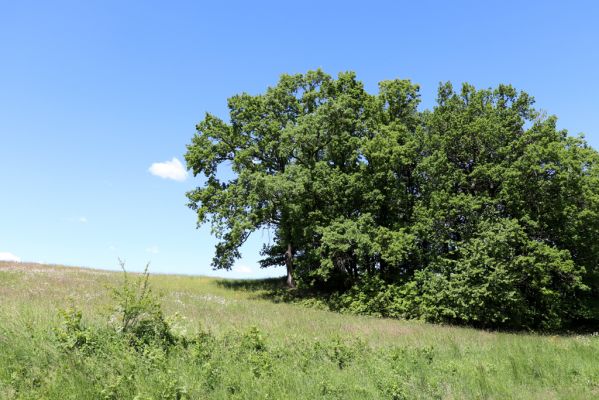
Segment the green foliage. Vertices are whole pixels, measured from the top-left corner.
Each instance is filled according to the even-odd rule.
[[[80,350],[84,352],[92,351],[94,346],[94,339],[91,330],[83,325],[82,320],[82,313],[73,306],[63,310],[59,310],[59,314],[61,321],[61,325],[57,328],[54,331],[59,342],[62,348],[67,351],[71,351]]]
[[[360,352],[364,350],[364,345],[359,342],[348,344],[339,337],[334,337],[330,343],[326,343],[324,347],[326,350],[327,357],[341,369],[347,368],[349,364],[353,361]]]
[[[354,285],[348,290],[340,294],[333,295],[329,300],[330,307],[333,309],[360,315],[371,315],[381,317],[385,317],[400,318],[406,316],[406,306],[405,297],[401,287],[392,284],[388,284],[379,277],[373,276],[364,278]]]
[[[441,258],[416,274],[415,281],[419,289],[412,300],[417,305],[419,314],[432,321],[463,321],[480,326],[503,326],[515,328],[524,327],[559,328],[574,315],[575,295],[587,288],[581,283],[582,268],[576,266],[566,250],[560,251],[544,243],[528,239],[523,229],[514,221],[505,219],[495,223],[481,222],[479,234],[451,253]]]
[[[240,94],[229,99],[229,122],[207,114],[187,150],[186,161],[193,173],[205,175],[205,185],[188,193],[190,207],[197,211],[199,224],[210,223],[219,240],[213,266],[228,269],[239,255],[238,248],[255,229],[270,229],[274,238],[264,248],[262,266],[287,265],[289,285],[294,276],[302,287],[329,293],[334,306],[357,313],[471,324],[476,326],[533,329],[560,329],[579,324],[597,324],[599,317],[599,227],[599,154],[580,137],[571,137],[556,128],[556,118],[533,109],[534,98],[507,85],[481,91],[466,83],[457,92],[450,83],[440,84],[436,106],[431,110],[419,111],[419,87],[404,79],[380,82],[378,94],[368,94],[353,73],[342,73],[335,79],[319,70],[300,75],[283,75],[277,85],[258,95]],[[217,173],[229,164],[233,175]]]
[[[113,297],[116,302],[113,319],[116,330],[129,338],[132,344],[139,346],[147,345],[151,343],[157,343],[166,348],[174,343],[175,338],[168,323],[165,318],[158,298],[153,293],[149,285],[148,264],[137,280],[131,281],[124,267],[124,263],[120,262],[123,273],[123,284],[113,290]]]
[[[258,353],[264,351],[266,348],[265,340],[262,334],[257,327],[251,327],[248,331],[244,333],[240,342],[241,346],[249,351]]]

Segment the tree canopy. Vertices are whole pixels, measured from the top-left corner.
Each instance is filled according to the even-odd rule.
[[[340,73],[336,79],[319,70],[302,74],[282,76],[277,84],[258,95],[241,94],[228,99],[229,122],[208,113],[199,125],[186,154],[187,164],[194,174],[205,176],[203,185],[188,193],[189,206],[198,212],[198,224],[210,223],[218,241],[212,266],[229,270],[239,255],[239,248],[254,230],[271,229],[275,238],[262,249],[262,266],[286,265],[288,286],[316,287],[338,295],[341,303],[358,312],[492,327],[556,329],[576,323],[596,323],[599,319],[599,189],[599,153],[588,146],[582,137],[573,137],[556,127],[556,118],[533,108],[534,98],[507,85],[481,91],[466,83],[457,92],[450,83],[440,84],[436,106],[431,110],[419,110],[419,87],[407,80],[382,81],[377,94],[369,94],[354,73]]]

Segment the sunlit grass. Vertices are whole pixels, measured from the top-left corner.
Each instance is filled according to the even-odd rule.
[[[274,303],[263,296],[265,288],[226,284],[215,278],[162,275],[152,275],[149,282],[161,294],[166,316],[178,315],[175,326],[179,333],[193,338],[199,331],[210,332],[216,341],[209,361],[198,362],[195,351],[178,347],[167,354],[156,355],[157,360],[147,362],[149,355],[116,351],[82,359],[62,352],[56,347],[53,330],[59,324],[57,310],[71,305],[81,310],[86,324],[103,329],[110,315],[111,288],[120,284],[123,275],[112,272],[32,264],[0,263],[0,398],[111,398],[110,388],[142,398],[183,398],[311,398],[349,398],[544,399],[599,399],[599,337],[591,335],[546,336],[542,335],[490,332],[458,327],[433,325],[414,321],[403,321],[346,315],[284,303]],[[265,340],[267,350],[261,354],[239,349],[240,338],[255,326]],[[130,370],[136,373],[126,390],[119,372]],[[334,361],[349,351],[347,363],[342,368]]]

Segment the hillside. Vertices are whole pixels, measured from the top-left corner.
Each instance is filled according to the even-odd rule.
[[[268,300],[258,281],[251,284],[213,278],[165,275],[151,275],[149,282],[155,292],[162,293],[161,305],[178,339],[168,349],[152,345],[130,348],[109,331],[113,302],[110,289],[122,284],[122,273],[35,264],[0,262],[0,399],[164,398],[251,399],[377,398],[400,399],[586,399],[599,397],[599,337],[595,335],[548,336],[491,332],[415,322],[346,315]],[[58,310],[80,309],[86,346],[59,341],[62,323]]]

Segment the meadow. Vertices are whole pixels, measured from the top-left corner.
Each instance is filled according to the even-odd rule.
[[[195,276],[150,275],[149,284],[160,300],[160,309],[154,310],[163,317],[169,333],[160,340],[136,341],[120,333],[113,289],[122,287],[123,273],[70,267],[20,263],[0,262],[0,399],[408,399],[599,399],[599,337],[595,334],[573,334],[551,335],[486,331],[460,327],[342,314],[323,309],[317,302],[312,307],[278,301],[269,295],[273,281],[236,281]],[[134,281],[140,275],[129,274]]]

